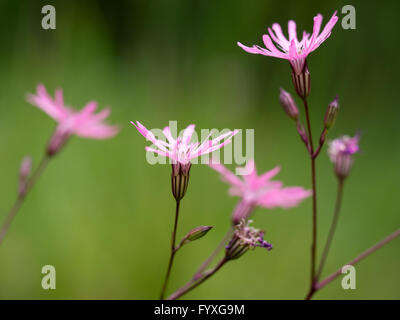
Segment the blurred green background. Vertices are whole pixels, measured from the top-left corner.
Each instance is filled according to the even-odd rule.
[[[0,5],[0,35],[3,43],[0,52],[0,219],[4,219],[16,196],[18,169],[22,156],[31,154],[36,165],[56,124],[49,117],[25,101],[26,92],[34,92],[37,83],[44,83],[49,91],[62,86],[67,104],[80,108],[91,99],[112,108],[110,122],[121,125],[121,133],[111,140],[97,141],[74,138],[54,160],[25,202],[0,249],[0,299],[152,299],[158,297],[167,264],[175,204],[170,191],[170,167],[166,165],[148,165],[143,147],[148,144],[128,122],[137,119],[150,128],[162,128],[171,120],[178,120],[179,130],[194,122],[200,128],[255,128],[255,158],[259,172],[263,172],[279,164],[283,168],[277,178],[286,184],[310,187],[309,160],[294,128],[278,104],[278,90],[281,86],[293,93],[289,65],[285,61],[246,53],[236,46],[237,40],[247,44],[262,44],[262,35],[274,21],[286,26],[288,19],[296,19],[299,31],[312,29],[313,16],[319,12],[328,18],[344,5],[351,4],[356,7],[357,30],[343,30],[339,21],[329,39],[308,60],[313,82],[310,103],[315,136],[319,134],[326,105],[339,93],[342,112],[329,138],[362,130],[362,153],[357,156],[351,177],[347,180],[341,217],[324,275],[328,275],[359,253],[399,227],[399,131],[398,78],[399,67],[397,34],[399,2],[336,1],[218,1],[2,1]],[[256,250],[229,264],[215,276],[185,297],[192,299],[304,299],[309,281],[311,226],[311,202],[309,198],[297,208],[289,210],[256,210],[255,225],[267,231],[266,238],[275,245],[273,251]],[[197,225],[211,225],[215,228],[204,238],[183,249],[177,256],[170,284],[170,291],[185,283],[225,233],[237,199],[227,196],[228,186],[221,182],[218,175],[205,165],[194,165],[188,192],[182,203],[179,237]],[[357,266],[357,290],[342,290],[339,278],[317,294],[315,299],[400,299],[400,239],[380,250]],[[317,163],[319,203],[319,249],[325,239],[332,215],[336,186],[325,148]],[[57,273],[57,290],[41,289],[41,267],[47,264],[55,265]],[[56,30],[43,30],[41,9],[46,3],[56,6]]]

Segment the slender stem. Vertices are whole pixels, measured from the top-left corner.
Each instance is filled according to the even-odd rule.
[[[347,265],[354,265],[373,253],[397,237],[400,236],[400,229],[397,229],[397,230],[379,242],[374,245],[346,264]],[[315,285],[315,289],[313,293],[314,295],[314,293],[322,288],[342,274],[342,268],[339,268],[339,269]]]
[[[328,131],[327,128],[324,128],[321,134],[318,147],[317,148],[313,154],[313,158],[316,158],[319,154],[322,149],[323,146],[325,141],[326,137]]]
[[[206,273],[205,273],[203,277],[197,280],[197,281],[192,279],[185,285],[168,297],[168,300],[173,300],[178,299],[178,298],[192,290],[204,282],[218,271],[228,260],[224,256],[220,261],[215,267]]]
[[[26,188],[24,193],[19,195],[15,201],[6,218],[0,230],[0,245],[1,245],[10,227],[10,226],[22,205],[26,197],[29,192],[33,187],[47,166],[50,159],[50,156],[46,153],[43,157],[40,163],[35,171],[32,175],[28,180],[26,184]]]
[[[175,255],[177,251],[176,248],[176,238],[177,228],[179,216],[180,200],[176,200],[176,208],[174,226],[172,236],[171,247],[171,251],[168,266],[167,271],[162,288],[161,294],[160,295],[160,299],[164,299],[165,295],[165,293],[169,279]]]
[[[309,113],[307,100],[303,99],[306,116],[308,133],[310,146],[310,153],[309,151],[311,162],[312,188],[313,209],[312,220],[313,227],[312,232],[311,260],[311,273],[310,288],[314,287],[315,279],[316,252],[317,250],[317,205],[316,182],[316,172],[315,157],[313,157],[314,151],[310,118]]]
[[[203,272],[210,264],[218,254],[221,250],[225,248],[226,244],[231,237],[233,233],[233,228],[231,227],[226,234],[220,243],[212,253],[202,264],[196,272],[193,278],[194,281],[198,280],[203,274]]]
[[[321,275],[328,255],[329,251],[333,238],[336,228],[339,216],[341,205],[343,194],[344,179],[339,179],[338,181],[338,185],[336,201],[334,212],[330,229],[329,233],[323,252],[320,262],[315,281],[318,281]]]

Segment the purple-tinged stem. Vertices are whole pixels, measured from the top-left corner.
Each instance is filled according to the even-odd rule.
[[[313,158],[316,158],[319,154],[322,149],[323,146],[325,141],[328,130],[327,128],[324,128],[321,134],[318,147],[312,155]]]
[[[397,230],[373,246],[368,249],[352,260],[345,265],[354,265],[373,253],[397,237],[400,236],[400,229],[397,229]],[[316,284],[313,292],[309,294],[306,298],[307,300],[311,299],[312,295],[316,292],[321,289],[342,274],[342,268],[339,268],[338,270]]]
[[[311,256],[311,260],[310,291],[313,287],[315,282],[315,269],[316,261],[317,239],[317,206],[316,183],[316,174],[315,157],[313,157],[314,151],[310,118],[309,113],[307,100],[303,99],[304,106],[306,115],[308,134],[309,144],[310,148],[309,153],[311,161],[312,188],[313,209],[312,220],[313,229],[312,230],[312,237]]]
[[[33,187],[47,166],[49,161],[51,157],[46,153],[43,157],[39,165],[32,175],[26,183],[25,189],[23,193],[19,193],[19,195],[9,212],[0,230],[0,245],[1,245],[10,227],[10,226],[22,205],[26,197],[29,192]]]
[[[329,251],[333,238],[336,228],[338,220],[341,207],[342,199],[343,195],[344,179],[338,179],[338,185],[336,201],[333,217],[328,236],[323,252],[320,262],[315,281],[318,281],[321,275],[328,255]]]
[[[204,274],[202,278],[196,280],[192,279],[186,284],[171,295],[166,299],[169,300],[175,300],[192,290],[201,284],[213,275],[228,261],[226,257],[225,257],[220,260],[220,261],[214,268]]]
[[[176,208],[174,226],[172,236],[171,247],[171,251],[168,266],[167,271],[162,288],[160,296],[160,300],[164,299],[165,295],[165,293],[168,283],[175,255],[177,251],[176,244],[176,238],[177,228],[179,216],[180,200],[176,200]]]

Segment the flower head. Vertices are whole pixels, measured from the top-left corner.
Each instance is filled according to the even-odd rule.
[[[236,130],[227,132],[213,139],[209,139],[210,135],[201,143],[197,142],[191,143],[191,139],[194,132],[195,126],[194,124],[189,125],[184,131],[182,137],[177,137],[176,139],[172,136],[170,128],[168,126],[163,129],[163,133],[167,141],[157,139],[152,132],[143,126],[140,122],[136,121],[136,123],[131,122],[142,135],[148,140],[152,142],[155,147],[145,147],[146,151],[153,152],[171,159],[175,163],[185,165],[189,164],[191,160],[205,154],[209,154],[218,149],[231,142],[232,137],[239,131]]]
[[[359,134],[352,137],[346,135],[330,142],[328,152],[330,158],[335,167],[335,172],[338,177],[342,179],[348,176],[353,162],[353,155],[359,151]]]
[[[311,195],[311,191],[300,187],[283,187],[282,181],[270,181],[280,170],[279,166],[259,176],[257,174],[254,161],[252,160],[247,162],[244,171],[248,173],[241,179],[222,165],[215,163],[211,163],[210,166],[221,174],[223,180],[232,186],[229,191],[232,196],[238,196],[242,198],[234,213],[232,221],[236,224],[248,217],[254,207],[258,206],[266,208],[273,208],[277,207],[284,208],[288,208],[296,206],[303,200]]]
[[[232,238],[226,247],[226,257],[231,260],[236,259],[243,255],[247,250],[256,248],[257,247],[261,247],[267,249],[269,252],[272,248],[272,244],[268,243],[264,238],[264,231],[255,228],[251,226],[252,220],[245,221],[247,220],[242,219],[235,227],[235,230]]]
[[[102,122],[110,115],[110,109],[106,108],[96,114],[94,113],[97,107],[97,103],[93,101],[89,102],[81,111],[77,111],[65,106],[63,99],[63,94],[61,89],[56,90],[54,99],[51,98],[42,84],[37,85],[37,91],[36,95],[30,93],[27,97],[28,102],[38,107],[59,123],[55,133],[52,138],[49,145],[49,153],[53,154],[64,144],[68,137],[75,134],[81,137],[96,139],[104,139],[112,137],[118,132],[118,128],[115,126],[110,126]]]
[[[303,70],[307,56],[321,45],[330,35],[333,28],[338,20],[338,18],[335,11],[331,18],[321,32],[320,31],[323,18],[321,13],[314,17],[314,22],[313,31],[311,35],[304,31],[300,42],[297,37],[296,24],[293,20],[288,22],[288,30],[289,38],[287,39],[283,33],[281,27],[278,23],[273,23],[272,28],[268,28],[268,34],[263,35],[263,41],[266,48],[262,48],[257,45],[251,47],[247,47],[238,41],[238,45],[247,52],[254,54],[260,54],[289,60],[292,67],[296,74],[300,74]]]

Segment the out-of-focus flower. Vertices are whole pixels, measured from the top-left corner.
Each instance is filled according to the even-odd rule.
[[[157,139],[152,132],[145,127],[138,121],[135,122],[137,123],[131,122],[142,135],[156,147],[145,147],[146,151],[156,153],[162,156],[169,157],[172,161],[172,192],[176,200],[178,201],[182,199],[186,192],[189,180],[189,174],[191,166],[191,160],[200,156],[211,153],[216,150],[231,142],[233,136],[237,134],[237,130],[227,132],[213,139],[209,139],[212,133],[201,143],[197,142],[191,143],[191,139],[194,132],[195,126],[194,124],[189,125],[184,131],[182,137],[177,137],[176,139],[172,136],[170,128],[168,126],[163,129],[163,133],[167,141]]]
[[[234,225],[238,223],[243,219],[247,219],[256,206],[267,208],[273,208],[277,207],[284,208],[288,208],[296,206],[303,200],[312,194],[310,190],[306,190],[301,187],[283,187],[282,181],[270,181],[280,170],[279,166],[259,176],[257,174],[254,161],[250,159],[245,166],[244,171],[250,173],[241,179],[221,164],[217,163],[211,163],[210,166],[221,174],[222,179],[232,186],[229,191],[232,196],[237,196],[241,197],[241,201],[236,208],[232,217]]]
[[[293,20],[288,22],[288,30],[289,38],[287,39],[283,33],[281,27],[278,23],[273,23],[272,28],[268,28],[269,35],[263,35],[263,41],[266,48],[262,48],[257,45],[250,47],[248,47],[239,42],[237,43],[244,51],[254,54],[260,54],[285,59],[289,61],[295,73],[298,74],[302,73],[305,66],[307,56],[321,45],[330,35],[333,28],[338,20],[338,18],[335,11],[331,18],[321,32],[320,31],[323,18],[321,14],[315,15],[314,20],[313,32],[311,35],[304,31],[300,42],[297,37],[296,24]]]
[[[55,133],[51,139],[48,148],[48,153],[51,155],[55,154],[64,144],[70,136],[74,134],[82,137],[96,139],[104,139],[109,138],[118,133],[119,129],[115,126],[110,126],[103,122],[110,114],[110,109],[106,108],[96,114],[94,113],[97,107],[97,103],[93,101],[89,102],[82,110],[77,111],[64,105],[62,89],[56,90],[54,99],[51,98],[42,84],[37,86],[37,94],[28,94],[27,98],[28,102],[38,107],[59,123]]]
[[[333,164],[334,164],[335,172],[339,179],[343,179],[347,177],[351,169],[353,162],[353,155],[359,151],[359,134],[352,137],[346,135],[330,142],[328,152],[330,158]]]
[[[264,231],[255,228],[251,226],[252,220],[245,221],[247,220],[242,219],[235,227],[235,230],[232,238],[228,244],[225,249],[226,258],[230,260],[237,259],[250,249],[255,249],[253,248],[259,247],[266,248],[269,252],[272,248],[272,244],[268,243],[264,238]]]

